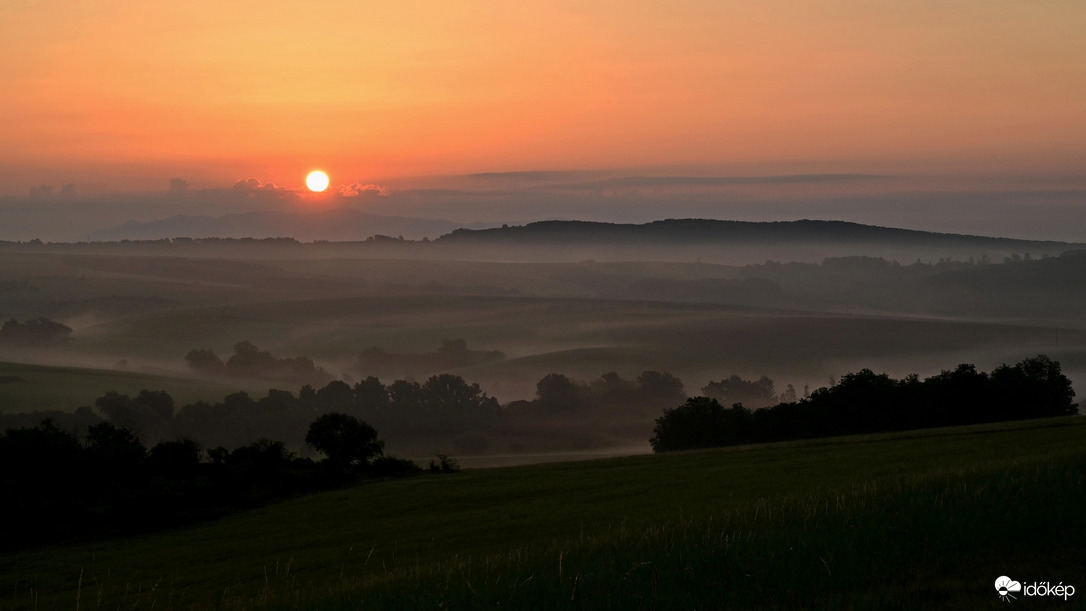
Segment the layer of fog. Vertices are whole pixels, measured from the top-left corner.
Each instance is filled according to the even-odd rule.
[[[1029,239],[1086,242],[1086,177],[953,177],[854,175],[733,176],[555,172],[522,172],[398,180],[376,189],[318,196],[279,189],[206,189],[166,190],[146,194],[80,195],[79,187],[22,197],[0,197],[0,240],[79,241],[95,235],[127,237],[118,228],[162,221],[180,215],[190,219],[178,226],[187,230],[243,237],[245,227],[217,228],[212,221],[240,213],[327,214],[329,210],[342,207],[374,215],[400,218],[395,235],[435,238],[453,226],[489,226],[554,219],[639,223],[666,218],[698,218],[769,221],[817,218],[932,231]],[[360,223],[352,236],[311,227],[302,234],[299,222],[298,237],[309,239],[364,239],[383,230]],[[149,237],[179,237],[168,225],[140,229]],[[255,227],[252,233],[281,231],[275,227]]]
[[[303,382],[281,379],[204,376],[184,362],[190,349],[212,349],[225,360],[236,343],[246,340],[282,359],[305,356],[330,375],[352,383],[377,373],[385,385],[400,378],[422,382],[435,373],[450,372],[476,384],[503,404],[535,398],[536,383],[548,373],[560,373],[588,385],[611,371],[629,382],[645,371],[667,371],[681,378],[689,395],[699,394],[704,385],[736,374],[748,379],[772,377],[778,394],[791,384],[798,393],[830,385],[847,373],[867,368],[899,378],[912,373],[928,376],[967,362],[985,371],[1041,353],[1060,361],[1076,386],[1086,384],[1086,331],[1077,296],[1077,257],[907,266],[866,258],[795,266],[762,264],[745,267],[691,263],[630,262],[516,263],[382,258],[367,250],[367,244],[191,243],[73,245],[5,245],[0,263],[0,318],[50,317],[73,327],[69,345],[46,351],[7,346],[0,350],[0,361],[154,374],[215,385],[203,399],[219,402],[228,391],[245,390],[258,398],[270,387],[297,393]],[[379,372],[360,365],[360,352],[374,346],[396,354],[429,354],[449,339],[464,339],[469,350],[503,352],[501,359],[442,368],[417,367]],[[884,288],[891,273],[919,274],[916,284],[903,285],[887,300]],[[606,435],[607,442],[644,441],[653,419],[647,412],[638,415],[639,438]],[[980,313],[969,304],[990,289],[1003,309]],[[782,292],[752,290],[743,280],[775,278]],[[925,279],[950,271],[951,292]],[[94,403],[90,395],[56,408],[69,410]],[[502,455],[511,446],[494,440],[489,451]],[[404,250],[395,244],[380,253],[387,257]],[[636,290],[646,279],[668,282]],[[491,257],[502,259],[502,247],[492,247]],[[790,253],[777,248],[775,259]]]

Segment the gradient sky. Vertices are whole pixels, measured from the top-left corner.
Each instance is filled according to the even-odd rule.
[[[247,176],[299,189],[308,168],[325,167],[337,183],[368,182],[404,176],[546,169],[565,170],[700,166],[731,173],[854,172],[1083,173],[1086,163],[1086,3],[1081,0],[846,0],[733,2],[720,0],[525,1],[256,1],[4,0],[0,13],[0,193],[26,194],[34,184],[75,184],[94,191],[164,189],[173,176],[210,189]]]

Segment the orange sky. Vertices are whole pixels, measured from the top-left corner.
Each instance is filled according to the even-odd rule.
[[[165,187],[170,177],[183,177],[197,186],[226,186],[246,175],[299,189],[309,167],[325,167],[336,182],[372,181],[399,176],[535,169],[577,169],[700,165],[741,172],[838,171],[926,172],[956,171],[1082,172],[1086,165],[1086,3],[1081,0],[848,0],[729,2],[723,0],[516,2],[503,0],[370,2],[361,0],[300,2],[255,1],[5,0],[0,12],[0,193],[25,193],[32,184],[88,184],[121,191]]]

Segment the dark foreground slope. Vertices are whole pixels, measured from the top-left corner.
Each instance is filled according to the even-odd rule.
[[[913,433],[493,470],[381,482],[296,500],[198,527],[148,537],[51,549],[0,558],[0,608],[89,608],[552,609],[829,608],[998,608],[994,580],[1004,574],[1025,584],[1047,581],[1085,588],[1081,508],[1086,501],[1086,420],[1067,418]],[[1050,599],[1029,601],[1029,608],[1074,608],[1076,602]]]

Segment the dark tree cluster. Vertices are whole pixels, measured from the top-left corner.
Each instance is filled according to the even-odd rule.
[[[841,435],[893,431],[1078,414],[1078,407],[1073,401],[1075,393],[1057,361],[1039,355],[1012,366],[1002,365],[990,373],[978,372],[973,365],[966,364],[923,380],[914,374],[900,380],[866,369],[846,375],[835,386],[817,389],[808,398],[753,410],[738,402],[726,408],[715,398],[702,396],[689,399],[681,406],[668,409],[658,419],[650,442],[656,452]]]
[[[250,444],[261,438],[280,439],[291,449],[307,448],[306,426],[317,417],[334,412],[346,414],[372,424],[398,446],[428,453],[453,450],[458,453],[482,453],[490,449],[493,439],[501,439],[514,449],[545,436],[550,444],[565,447],[597,444],[604,429],[624,439],[642,437],[650,420],[662,407],[686,400],[683,381],[668,372],[646,371],[631,380],[610,372],[587,384],[554,372],[538,381],[536,400],[513,402],[502,407],[478,385],[453,374],[434,375],[422,382],[398,380],[386,385],[372,375],[352,385],[336,379],[321,387],[306,385],[296,392],[271,388],[262,398],[237,391],[215,402],[199,401],[178,407],[167,392],[144,390],[133,397],[112,391],[100,396],[92,407],[82,407],[70,413],[59,412],[0,415],[0,428],[29,426],[48,416],[67,428],[87,426],[105,421],[134,431],[147,443],[183,438],[195,439],[206,447],[235,447]],[[580,427],[583,431],[572,436],[572,427]]]
[[[207,375],[286,380],[300,384],[325,384],[333,377],[321,368],[317,367],[311,359],[301,356],[290,358],[278,358],[268,351],[261,350],[249,341],[242,341],[233,346],[234,354],[224,362],[212,349],[193,349],[185,357],[186,362],[193,370]]]
[[[728,378],[715,382],[711,382],[702,389],[702,395],[715,399],[724,404],[729,405],[741,402],[745,407],[755,408],[767,407],[777,403],[778,398],[775,392],[774,383],[770,378],[763,376],[756,380],[746,380],[737,375],[733,375]],[[791,394],[794,400],[794,390],[790,390]]]
[[[547,374],[536,383],[536,398],[531,401],[516,401],[507,406],[508,411],[529,417],[558,418],[612,415],[625,418],[650,410],[654,413],[663,405],[673,404],[686,399],[683,382],[671,373],[655,371],[644,371],[633,380],[624,379],[615,372],[606,373],[596,380],[586,384],[559,373]]]
[[[13,318],[6,321],[0,329],[0,343],[27,346],[53,346],[67,344],[73,331],[69,326],[46,318],[40,317],[20,322]]]
[[[178,438],[195,439],[207,447],[221,446],[234,447],[249,444],[261,438],[281,439],[291,448],[305,448],[310,441],[304,437],[310,421],[334,411],[371,423],[387,435],[391,432],[397,439],[420,438],[440,439],[467,430],[487,429],[499,421],[501,413],[498,401],[484,392],[479,385],[449,373],[431,377],[422,383],[400,380],[386,386],[377,377],[369,377],[353,385],[337,380],[318,388],[306,384],[297,392],[270,388],[265,396],[256,398],[245,392],[233,393],[216,402],[200,401],[176,407],[171,396],[163,391],[142,390],[135,397],[111,391],[97,398],[93,409],[84,406],[73,413],[50,412],[48,416],[67,427],[84,426],[104,421],[132,430],[149,443]],[[40,421],[43,414],[0,414],[0,427],[22,426]]]
[[[0,501],[8,523],[0,550],[35,545],[86,535],[103,535],[148,531],[209,518],[302,493],[339,486],[365,476],[403,476],[422,471],[414,462],[382,455],[384,445],[373,426],[345,414],[329,413],[315,419],[308,428],[306,442],[327,457],[319,463],[291,452],[283,442],[262,439],[229,450],[219,446],[204,452],[200,444],[186,437],[160,442],[148,449],[134,431],[105,420],[89,426],[80,434],[60,427],[48,418],[35,426],[9,429],[0,438]]]

